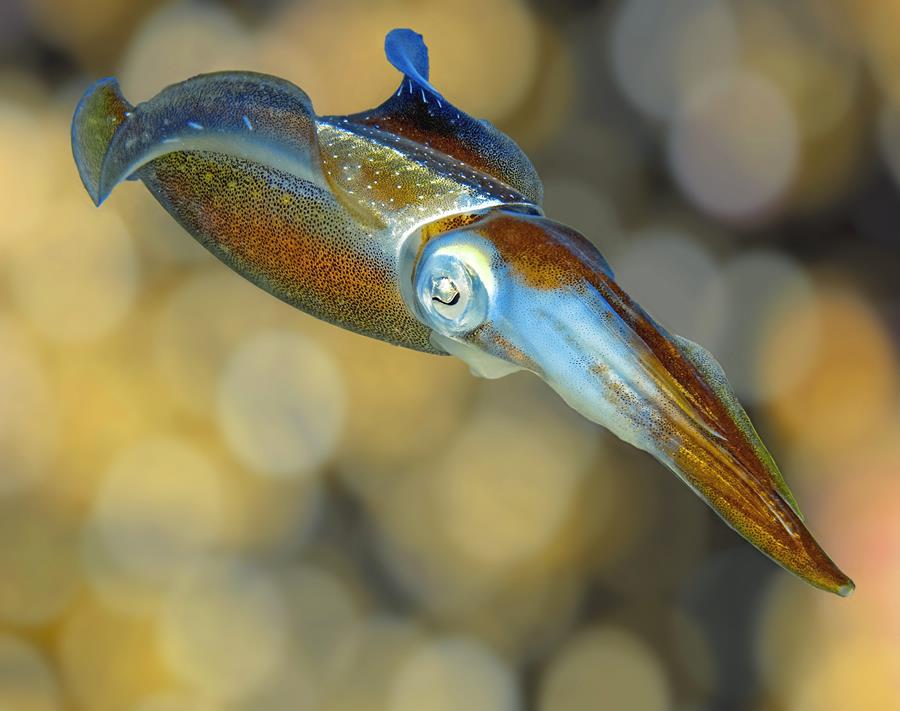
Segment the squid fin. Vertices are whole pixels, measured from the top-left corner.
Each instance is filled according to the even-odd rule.
[[[289,82],[270,76],[248,72],[223,72],[198,76],[168,87],[148,101],[131,108],[123,99],[114,80],[103,80],[86,94],[76,112],[73,127],[73,143],[82,178],[96,204],[101,203],[118,183],[134,175],[142,166],[163,155],[177,151],[206,150],[236,156],[272,167],[322,186],[314,113],[307,94]]]
[[[760,438],[748,416],[738,400],[729,383],[722,367],[715,359],[710,352],[697,344],[681,336],[673,335],[673,339],[684,355],[694,366],[723,404],[736,427],[741,431],[756,453],[772,480],[777,491],[802,522],[804,518],[793,495],[777,465]]]
[[[85,92],[76,109],[73,119],[71,131],[72,150],[81,179],[92,200],[98,205],[102,202],[100,191],[101,166],[116,132],[126,120],[133,107],[122,96],[116,79],[111,77],[97,81]]]
[[[404,75],[399,88],[389,99],[375,109],[345,117],[328,117],[338,123],[346,118],[348,122],[382,129],[444,153],[506,184],[537,205],[543,200],[543,187],[535,169],[528,158],[515,142],[488,122],[471,117],[450,104],[429,81],[429,66],[428,51],[421,35],[409,29],[394,29],[385,38],[385,51],[388,61]]]

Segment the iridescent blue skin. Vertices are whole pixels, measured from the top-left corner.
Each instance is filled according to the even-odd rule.
[[[257,73],[229,72],[193,77],[134,107],[123,98],[114,79],[101,80],[83,96],[73,119],[73,151],[85,188],[99,205],[123,179],[139,179],[196,240],[237,272],[284,301],[343,328],[417,350],[459,357],[479,376],[494,377],[528,369],[549,383],[575,410],[658,459],[677,474],[738,532],[777,562],[817,587],[847,596],[854,586],[814,541],[787,486],[712,356],[699,346],[667,332],[621,290],[601,253],[578,233],[543,216],[541,181],[527,156],[503,132],[458,110],[429,83],[428,53],[421,37],[410,30],[393,30],[385,40],[387,58],[404,76],[397,91],[378,108],[348,116],[317,116],[306,93],[286,81]]]

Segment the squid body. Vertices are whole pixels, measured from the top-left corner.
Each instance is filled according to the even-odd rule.
[[[72,131],[73,154],[86,189],[98,206],[122,179],[140,179],[168,212],[207,249],[241,275],[287,303],[345,329],[431,354],[450,354],[464,360],[475,374],[490,378],[525,369],[541,377],[579,413],[653,456],[673,471],[742,536],[788,570],[819,588],[847,596],[855,587],[813,539],[787,485],[712,356],[700,346],[666,331],[620,288],[602,254],[579,233],[542,215],[542,183],[528,158],[513,141],[490,124],[455,109],[429,82],[428,52],[419,34],[402,28],[389,33],[384,44],[388,60],[404,75],[397,91],[376,109],[348,116],[317,116],[306,93],[285,80],[249,72],[225,72],[198,76],[169,87],[145,103],[129,105],[112,77],[90,87],[75,110]]]

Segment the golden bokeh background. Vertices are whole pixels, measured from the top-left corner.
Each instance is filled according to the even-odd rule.
[[[0,24],[0,711],[632,711],[900,709],[900,42],[900,0],[433,0],[296,1],[2,0]],[[192,242],[137,183],[125,184],[97,211],[79,183],[67,140],[73,105],[91,80],[114,73],[135,103],[192,74],[219,69],[254,69],[286,77],[307,90],[320,114],[353,112],[381,103],[399,80],[382,56],[383,35],[392,27],[413,27],[430,45],[434,83],[451,102],[506,129],[533,157],[546,185],[546,212],[596,240],[627,289],[669,328],[704,344],[718,356],[799,498],[816,535],[859,586],[847,601],[808,588],[746,545],[661,466],[578,417],[533,376],[479,382],[459,362],[398,349],[316,322],[244,282]]]

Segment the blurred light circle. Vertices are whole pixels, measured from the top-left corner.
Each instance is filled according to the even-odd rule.
[[[507,567],[539,553],[553,539],[571,513],[578,487],[592,451],[590,444],[560,423],[554,424],[551,417],[527,419],[483,413],[474,417],[428,474],[434,481],[437,519],[433,523],[444,531],[452,545],[469,560],[492,569]]]
[[[0,415],[0,497],[33,487],[44,478],[53,459],[57,444],[58,412],[42,367],[25,336],[15,324],[4,316],[0,317]]]
[[[257,41],[267,69],[290,79],[307,92],[320,114],[359,112],[380,104],[397,90],[401,77],[384,59],[382,35],[393,27],[411,27],[423,35],[429,49],[431,82],[444,97],[471,115],[496,120],[510,113],[523,101],[534,80],[538,62],[538,28],[527,6],[519,0],[500,0],[487,4],[472,0],[458,0],[450,13],[442,5],[385,0],[381,2],[349,5],[322,1],[287,5],[273,17]],[[299,47],[301,51],[298,70],[295,55]]]
[[[472,640],[457,638],[431,641],[412,653],[397,675],[392,688],[389,711],[457,711],[462,708],[468,711],[515,711],[522,708],[521,695],[514,675],[507,665],[484,646]]]
[[[566,122],[571,119],[579,84],[573,46],[565,32],[549,23],[542,23],[539,28],[539,50],[536,77],[523,101],[517,105],[516,109],[502,120],[503,130],[514,139],[527,154],[542,148],[557,135]]]
[[[250,555],[273,554],[283,555],[297,552],[303,548],[313,534],[322,512],[325,495],[323,483],[319,478],[309,477],[298,479],[279,479],[261,476],[242,467],[229,467],[227,481],[231,502],[240,502],[229,518],[225,544]]]
[[[616,509],[611,517],[618,526],[611,529],[619,545],[600,559],[599,571],[604,587],[626,597],[662,595],[669,598],[684,588],[686,578],[708,558],[707,541],[710,529],[718,525],[693,496],[686,495],[683,482],[661,469],[659,463],[623,443],[611,451],[607,466],[613,470],[611,476],[629,478],[628,485],[620,494]],[[624,537],[619,531],[620,526],[626,530]],[[659,544],[665,539],[665,547]]]
[[[572,539],[560,546],[560,559],[543,568],[532,568],[510,577],[481,597],[465,601],[445,616],[447,626],[460,634],[465,634],[483,641],[504,658],[527,663],[543,657],[556,646],[570,628],[576,624],[586,597],[583,580],[569,558],[574,547],[585,543],[583,530],[576,528]]]
[[[432,525],[436,515],[432,494],[423,471],[403,482],[393,496],[373,500],[373,506],[378,523],[379,543],[378,554],[392,581],[410,598],[433,617],[443,622],[456,624],[461,616],[472,611],[491,597],[500,585],[511,577],[511,571],[506,567],[491,568],[467,557],[441,528]]]
[[[691,236],[676,228],[659,226],[645,228],[632,235],[622,251],[613,258],[616,280],[635,300],[669,331],[702,344],[714,342],[726,318],[727,306],[715,287],[718,268],[711,255]]]
[[[797,7],[783,4],[743,2],[739,5],[744,51],[744,66],[750,71],[766,77],[778,87],[791,106],[800,136],[800,154],[797,173],[791,187],[789,201],[792,212],[806,214],[825,210],[841,202],[841,198],[859,182],[864,164],[869,158],[869,140],[870,108],[862,81],[861,61],[851,39],[840,34],[846,33],[852,23],[846,21],[847,8],[825,8],[827,4],[804,1]],[[829,13],[837,17],[844,15],[844,26],[838,29],[833,26],[835,19],[823,17]]]
[[[115,337],[86,346],[53,349],[47,357],[52,366],[48,371],[59,414],[59,451],[65,454],[64,465],[54,468],[51,481],[54,491],[86,512],[93,507],[95,497],[112,459],[120,450],[145,437],[155,428],[170,425],[173,412],[171,401],[161,393],[156,379],[149,377],[144,362],[146,313],[139,312],[124,322]]]
[[[413,652],[419,648],[425,635],[413,619],[375,613],[367,618],[356,634],[350,657],[337,680],[321,690],[321,698],[328,700],[327,708],[344,711],[368,711],[372,709],[388,709],[394,680]],[[294,706],[289,706],[283,711],[294,711]]]
[[[357,493],[369,499],[384,497],[391,488],[390,483],[400,477],[410,462],[418,462],[432,456],[460,426],[470,406],[473,379],[464,364],[452,358],[430,358],[419,353],[355,335],[329,327],[332,347],[346,381],[346,422],[337,461],[343,481]],[[406,432],[416,432],[414,437],[397,435]]]
[[[225,70],[233,70],[243,67],[246,54],[246,32],[227,9],[215,4],[204,3],[172,2],[164,5],[145,20],[136,32],[128,47],[119,74],[124,94],[134,103],[149,99],[168,85],[179,82],[197,74]]]
[[[216,262],[213,267],[194,271],[168,294],[155,327],[154,359],[171,398],[193,414],[207,419],[214,409],[222,371],[237,345],[262,328],[270,328],[294,323],[301,325],[312,323],[310,319],[251,284]]]
[[[63,707],[62,701],[57,681],[49,665],[40,653],[25,642],[9,634],[2,634],[0,638],[0,709],[12,711],[55,711]]]
[[[789,389],[803,377],[812,365],[819,342],[819,323],[815,309],[815,291],[809,278],[800,265],[785,254],[769,250],[752,250],[741,253],[723,267],[713,293],[704,293],[701,299],[720,298],[728,305],[727,318],[723,320],[723,330],[713,349],[716,357],[722,365],[734,390],[746,405],[770,400]],[[805,313],[809,318],[790,318],[790,339],[772,340],[783,333],[784,319],[790,314]]]
[[[320,482],[314,479],[286,481],[260,477],[229,461],[221,443],[213,430],[205,437],[194,436],[189,440],[174,438],[157,438],[140,441],[138,447],[130,447],[124,451],[149,445],[175,443],[203,461],[201,469],[184,472],[173,467],[171,476],[185,476],[190,482],[173,486],[165,474],[160,487],[172,496],[162,501],[157,491],[151,492],[146,503],[139,502],[135,518],[124,521],[125,533],[131,535],[139,527],[159,532],[159,542],[149,534],[147,540],[140,539],[135,554],[143,557],[134,561],[122,559],[123,545],[110,544],[110,537],[121,523],[115,513],[108,529],[102,527],[98,512],[108,476],[103,479],[92,499],[94,517],[84,529],[81,542],[81,558],[88,583],[102,601],[119,612],[157,615],[165,593],[184,571],[203,561],[213,551],[223,550],[256,557],[293,556],[307,543],[318,519],[322,495]],[[175,522],[186,504],[197,520],[178,527]],[[211,483],[207,494],[211,500],[198,502],[195,510],[191,507],[192,497],[200,496]],[[142,484],[135,487],[135,496],[142,497],[153,485]],[[208,468],[213,478],[195,474]],[[148,548],[154,556],[146,561]],[[126,502],[123,511],[135,506]]]
[[[820,536],[831,555],[850,571],[858,587],[853,605],[838,615],[819,598],[819,606],[823,630],[837,646],[852,635],[887,641],[900,639],[900,599],[897,594],[900,583],[900,476],[900,413],[895,413],[874,440],[849,449],[839,456],[828,457],[827,487],[823,487],[823,501],[816,511],[816,519],[822,522]]]
[[[344,388],[341,375],[330,353],[309,338],[287,331],[270,331],[251,336],[237,348],[224,368],[219,389],[217,417],[229,446],[245,464],[261,473],[277,477],[309,476],[333,454],[343,425],[344,411]]]
[[[815,666],[817,658],[825,648],[827,641],[815,601],[819,594],[816,590],[799,585],[789,578],[780,578],[770,589],[763,600],[760,619],[755,632],[755,646],[756,666],[764,686],[781,699],[795,685],[806,669]]]
[[[785,708],[789,711],[819,711],[823,709],[898,709],[898,677],[900,673],[900,652],[895,642],[879,643],[864,639],[856,639],[834,646],[799,677],[785,695]]]
[[[543,206],[547,214],[560,216],[566,224],[581,232],[590,240],[607,256],[622,240],[621,230],[615,208],[608,196],[598,188],[581,181],[566,177],[553,177],[543,180],[544,190]]]
[[[746,67],[767,77],[781,88],[794,108],[801,131],[808,140],[826,137],[855,107],[860,87],[860,63],[846,40],[839,40],[834,33],[834,28],[826,29],[827,19],[810,17],[815,13],[828,12],[826,6],[805,2],[795,11],[790,6],[769,2],[742,2],[739,7],[744,63]],[[838,9],[835,14],[840,15],[844,10]]]
[[[39,232],[26,242],[18,243],[7,265],[13,298],[20,310],[43,335],[56,341],[81,342],[98,338],[117,326],[130,309],[137,291],[138,263],[130,235],[115,212],[95,210],[86,197],[60,199],[46,215]]]
[[[164,656],[172,670],[186,681],[214,696],[228,698],[240,697],[256,690],[278,671],[279,665],[285,662],[288,637],[287,628],[288,618],[281,592],[271,578],[260,570],[242,561],[211,561],[193,570],[174,588],[166,602],[161,619],[160,637]]]
[[[378,105],[396,90],[400,78],[383,58],[381,30],[376,40],[372,29],[379,26],[377,11],[386,3],[348,4],[320,1],[284,4],[272,13],[253,39],[253,54],[251,65],[254,69],[284,77],[304,90],[320,115],[353,113]]]
[[[45,138],[45,125],[42,114],[35,108],[0,93],[0,155],[4,156],[0,164],[0,204],[4,217],[3,228],[0,232],[0,250],[30,240],[40,224],[52,197],[53,177],[53,159]]]
[[[0,541],[6,542],[0,549],[0,619],[11,624],[31,626],[45,624],[59,618],[81,587],[81,575],[77,546],[77,529],[80,522],[71,519],[69,514],[39,500],[19,498],[0,498]]]
[[[322,567],[304,563],[278,569],[276,579],[283,593],[288,619],[286,629],[289,640],[283,656],[288,660],[254,692],[242,698],[234,711],[305,711],[320,708],[323,704],[330,709],[350,709],[356,707],[343,705],[337,700],[361,684],[359,675],[352,670],[360,636],[364,634],[362,614],[350,591],[337,575]],[[370,697],[360,710],[378,706]],[[391,651],[385,646],[380,650],[383,655],[391,655]]]
[[[116,612],[128,615],[152,616],[158,613],[165,585],[147,578],[134,575],[132,571],[124,568],[110,551],[96,526],[88,525],[82,533],[80,556],[85,580],[100,601]]]
[[[613,22],[611,44],[613,70],[618,84],[632,103],[652,118],[667,119],[673,116],[682,96],[709,73],[735,66],[739,58],[739,40],[734,16],[728,4],[711,0],[624,0]]]
[[[711,215],[728,220],[757,220],[773,209],[789,190],[797,168],[799,148],[798,131],[792,109],[778,87],[766,78],[748,72],[736,71],[715,74],[707,78],[690,92],[672,124],[668,139],[668,153],[673,174],[684,191],[698,206]]]
[[[424,608],[444,621],[458,619],[494,597],[504,584],[514,584],[518,574],[548,574],[578,555],[581,529],[576,511],[587,469],[598,450],[597,429],[569,408],[538,379],[522,373],[482,385],[482,401],[472,410],[464,427],[437,451],[401,471],[381,493],[373,492],[368,500],[379,530],[379,552],[393,579]],[[594,515],[606,522],[608,512],[601,507]]]
[[[185,440],[172,437],[143,440],[119,453],[113,461],[95,500],[93,524],[116,564],[132,575],[154,582],[165,582],[192,565],[221,539],[228,514],[228,505],[220,474],[204,452]]]
[[[868,303],[850,289],[820,289],[813,303],[801,303],[783,313],[767,339],[769,356],[760,363],[763,380],[777,379],[780,366],[779,351],[797,337],[794,325],[810,318],[817,319],[819,331],[818,347],[803,375],[767,403],[774,421],[799,445],[821,453],[836,452],[862,442],[876,433],[895,407],[898,382],[895,351],[884,325]]]
[[[537,23],[528,5],[520,0],[501,0],[486,4],[477,0],[461,0],[449,14],[441,4],[418,4],[409,26],[418,28],[428,45],[431,59],[431,79],[438,90],[452,102],[471,115],[496,121],[513,112],[522,101],[534,82],[539,60],[538,46],[539,36]],[[409,4],[398,2],[390,17],[401,27],[411,11]],[[477,24],[470,21],[472,17],[479,17]]]
[[[849,505],[833,505],[818,513],[818,519],[831,523],[830,513],[843,511],[845,519],[834,522],[832,539],[845,551],[835,551],[827,540],[826,548],[851,570],[859,589],[849,601],[822,595],[817,591],[785,578],[774,585],[766,598],[757,632],[756,657],[762,683],[785,708],[895,708],[889,704],[874,702],[887,698],[885,682],[890,673],[900,673],[900,659],[895,644],[898,628],[890,617],[891,610],[897,608],[896,588],[892,585],[890,565],[884,566],[900,539],[891,532],[892,520],[884,518],[883,513],[890,513],[890,504],[880,507],[872,522],[865,520],[870,497],[856,493],[856,485],[835,488],[833,499]],[[874,493],[891,495],[898,487],[893,486]],[[867,475],[859,486],[875,484]],[[881,541],[884,535],[894,540]],[[853,695],[859,703],[850,700]]]
[[[671,708],[671,693],[666,674],[654,652],[643,642],[626,631],[614,628],[592,628],[579,633],[553,660],[541,680],[538,707],[540,711],[594,711],[599,708],[624,709],[631,711],[662,711]]]

